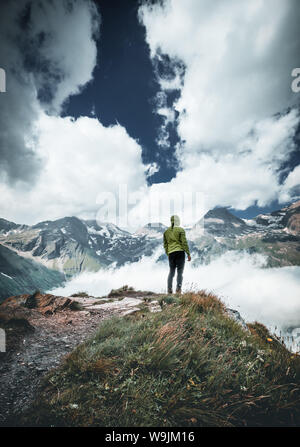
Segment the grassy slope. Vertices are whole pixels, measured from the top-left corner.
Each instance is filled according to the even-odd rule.
[[[246,331],[225,314],[223,304],[214,296],[200,292],[186,294],[179,298],[168,298],[161,313],[149,313],[144,310],[134,315],[104,321],[95,336],[80,346],[68,356],[59,368],[52,371],[43,382],[39,397],[28,413],[23,418],[23,425],[106,426],[260,426],[300,425],[299,385],[300,381],[300,357],[290,353],[278,342],[271,338],[266,328],[258,323],[249,325],[250,331]]]
[[[24,258],[8,248],[0,244],[0,272],[10,276],[10,278],[0,273],[0,302],[9,296],[27,293],[33,293],[36,289],[45,290],[62,285],[65,280],[64,275],[60,272],[47,268],[43,265],[36,262],[30,259]]]

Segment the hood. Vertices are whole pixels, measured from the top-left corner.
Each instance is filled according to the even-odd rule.
[[[170,221],[171,219],[171,226],[174,222],[174,226],[179,226],[180,224],[180,220],[178,216],[176,215],[172,215]]]

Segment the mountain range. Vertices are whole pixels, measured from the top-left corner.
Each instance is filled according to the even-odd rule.
[[[135,232],[131,233],[111,223],[103,223],[92,220],[85,220],[74,217],[67,217],[52,221],[45,221],[31,226],[14,223],[0,218],[0,299],[23,293],[32,293],[37,289],[44,291],[60,285],[74,276],[84,271],[97,271],[110,267],[118,268],[126,263],[136,262],[144,256],[155,255],[156,262],[167,262],[162,245],[163,233],[167,227],[161,223],[149,223]],[[226,208],[216,208],[207,212],[203,218],[193,226],[186,229],[194,266],[210,263],[214,259],[229,250],[244,251],[251,253],[261,253],[267,257],[267,267],[276,267],[292,265],[300,265],[300,200],[291,205],[268,214],[260,214],[252,219],[242,219],[235,216]]]

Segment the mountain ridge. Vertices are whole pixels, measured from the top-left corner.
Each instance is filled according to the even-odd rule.
[[[106,318],[94,333],[61,361],[58,367],[47,371],[32,400],[32,392],[27,406],[17,405],[9,420],[18,426],[46,426],[155,427],[208,427],[299,426],[300,415],[299,402],[299,357],[286,349],[279,339],[271,334],[265,326],[257,322],[241,324],[229,315],[223,303],[217,296],[200,291],[179,296],[154,296],[154,302],[158,299],[161,308],[158,312],[148,308],[149,298],[134,311],[121,317]],[[56,352],[51,341],[50,352],[44,355],[45,360]],[[19,388],[19,403],[24,395],[24,387]],[[64,324],[62,329],[71,331],[72,325]],[[58,312],[49,318],[59,318]],[[67,316],[73,321],[77,316]],[[5,382],[4,394],[8,388]],[[89,325],[93,318],[88,318]],[[37,361],[42,357],[39,353]]]
[[[127,231],[111,223],[80,219],[74,215],[51,221],[43,221],[31,226],[14,223],[0,218],[0,245],[7,248],[21,258],[37,263],[50,271],[45,271],[46,275],[51,276],[53,270],[61,273],[67,281],[83,271],[95,272],[110,267],[118,268],[127,263],[137,262],[144,256],[154,256],[153,262],[166,262],[163,246],[163,233],[167,227],[162,223],[148,223],[133,233]],[[300,200],[291,205],[268,214],[259,214],[253,219],[242,219],[233,215],[227,208],[216,208],[207,212],[203,218],[190,228],[186,229],[194,266],[210,263],[214,259],[227,251],[235,250],[240,252],[259,253],[267,256],[267,267],[275,267],[293,265],[300,265]],[[0,296],[4,296],[7,280],[0,282]],[[30,279],[32,267],[28,265],[28,276]],[[23,292],[33,293],[33,289],[27,289]],[[18,288],[13,294],[21,293]],[[8,274],[3,268],[0,272]]]

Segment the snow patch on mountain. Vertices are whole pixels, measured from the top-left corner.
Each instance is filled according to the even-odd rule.
[[[13,280],[13,278],[9,275],[6,274],[2,272],[0,272],[2,275],[8,278]]]

